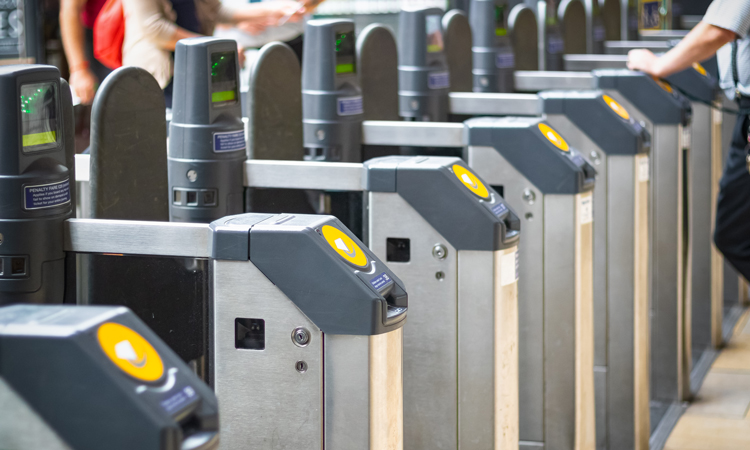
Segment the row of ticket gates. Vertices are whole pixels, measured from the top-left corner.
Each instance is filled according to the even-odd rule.
[[[711,221],[727,134],[715,79],[699,65],[666,81],[618,68],[580,72],[514,72],[515,89],[536,93],[487,93],[486,76],[499,78],[503,67],[470,69],[491,47],[501,62],[502,46],[472,46],[472,38],[497,24],[435,9],[402,11],[398,45],[389,28],[373,24],[356,36],[351,20],[312,20],[307,23],[302,68],[290,47],[277,42],[263,47],[251,65],[248,91],[241,90],[236,42],[212,38],[185,39],[175,48],[174,107],[166,116],[162,92],[150,73],[131,67],[120,68],[102,83],[92,109],[91,155],[75,155],[71,91],[54,67],[34,65],[0,67],[0,94],[6,111],[0,119],[0,304],[17,304],[0,308],[0,447],[14,449],[372,449],[647,449],[661,446],[696,385],[696,352],[708,353],[721,344],[724,288],[740,290],[741,282],[711,246]],[[473,79],[473,92],[452,92],[453,79]],[[474,0],[472,12],[487,7],[491,18],[495,2]]]

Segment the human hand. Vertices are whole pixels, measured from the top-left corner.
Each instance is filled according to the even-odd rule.
[[[96,77],[91,70],[86,68],[71,71],[69,80],[71,88],[75,94],[83,104],[89,104],[93,101],[95,93],[95,88],[98,81]]]
[[[657,64],[660,59],[649,50],[645,49],[635,49],[630,51],[629,50],[627,66],[629,70],[641,71],[653,76],[658,76]]]
[[[244,21],[237,24],[237,28],[251,35],[257,35],[262,33],[267,28],[266,24],[259,20],[253,20],[249,21]]]
[[[276,26],[280,26],[288,22],[297,22],[302,19],[307,12],[303,2],[284,0],[274,0],[276,1],[262,3],[268,6],[270,15],[269,19],[272,23],[269,25]]]

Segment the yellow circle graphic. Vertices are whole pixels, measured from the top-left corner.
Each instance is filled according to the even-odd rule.
[[[151,382],[159,380],[164,372],[164,366],[160,356],[150,343],[137,332],[126,326],[108,321],[100,326],[97,333],[98,340],[102,349],[112,362],[127,374],[142,381]]]
[[[707,72],[705,68],[699,63],[693,63],[692,67],[703,76],[707,76]]]
[[[546,124],[540,123],[538,126],[543,135],[554,145],[561,150],[567,152],[570,148],[566,141],[554,130]]]
[[[626,120],[630,120],[630,116],[627,110],[621,105],[613,99],[607,95],[603,95],[603,99],[610,108],[622,118]]]
[[[661,88],[670,93],[674,92],[670,84],[658,78],[655,77],[653,78]]]
[[[367,266],[368,262],[367,256],[355,242],[346,234],[333,226],[326,225],[322,227],[322,234],[330,246],[341,256],[347,261],[357,266],[362,267]]]
[[[489,192],[483,183],[470,170],[463,166],[458,164],[453,164],[452,169],[457,178],[473,193],[480,197],[485,198],[489,198]]]

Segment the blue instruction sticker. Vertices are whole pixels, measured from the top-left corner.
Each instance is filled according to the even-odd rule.
[[[659,1],[654,1],[645,3],[647,2],[642,3],[642,20],[644,29],[651,29],[658,28],[661,20],[661,16],[659,11],[661,2]]]
[[[515,59],[513,53],[496,53],[496,67],[501,69],[506,68],[513,68],[515,64]]]
[[[188,405],[193,403],[198,400],[198,393],[190,386],[185,386],[174,394],[161,401],[160,404],[165,411],[170,414],[187,406]]]
[[[428,74],[428,89],[444,89],[449,88],[450,84],[450,79],[449,72],[445,71],[446,72],[440,72],[432,73]]]
[[[492,213],[499,217],[506,213],[508,210],[507,206],[503,203],[498,203],[498,204],[492,207]]]
[[[600,25],[595,27],[594,28],[593,33],[595,41],[601,41],[605,40],[605,38],[606,32],[604,27]]]
[[[239,131],[223,132],[215,132],[213,135],[213,151],[216,153],[244,150],[246,147],[245,135],[244,130]]]
[[[370,279],[370,284],[377,290],[379,290],[393,282],[393,279],[384,272],[379,275],[371,280]]]
[[[28,186],[24,186],[24,209],[27,210],[50,208],[69,203],[71,198],[69,178],[61,182],[42,185]]]
[[[354,96],[352,97],[343,97],[337,99],[337,112],[339,116],[345,116],[362,114],[364,113],[363,106],[363,100],[361,96]]]
[[[564,48],[564,43],[561,37],[557,36],[550,36],[547,42],[547,49],[548,53],[553,54],[559,54],[563,52]]]

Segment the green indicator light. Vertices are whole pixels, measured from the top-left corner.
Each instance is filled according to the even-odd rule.
[[[229,90],[227,91],[221,91],[212,93],[212,101],[213,103],[229,101],[234,101],[236,97],[234,90]]]
[[[55,143],[56,141],[56,132],[52,131],[46,131],[48,132],[37,133],[33,134],[23,135],[22,139],[24,147]]]
[[[348,63],[346,64],[340,64],[336,65],[336,74],[353,73],[354,71],[354,64],[352,63]]]
[[[507,34],[507,30],[504,28],[496,28],[495,31],[495,35],[498,36],[506,36]]]

